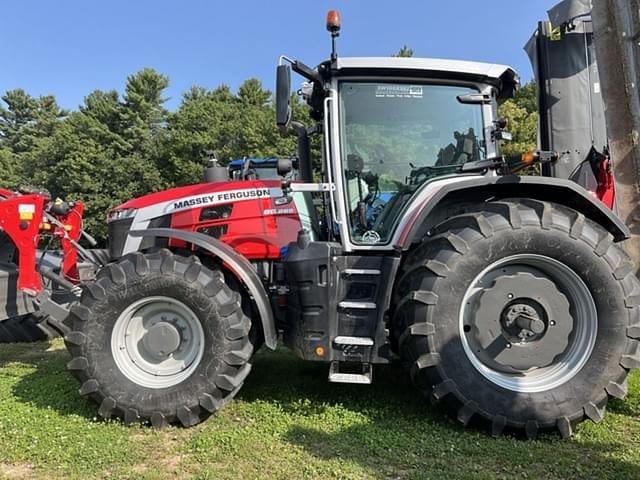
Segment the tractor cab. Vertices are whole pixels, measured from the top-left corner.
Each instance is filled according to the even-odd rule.
[[[394,249],[401,221],[413,200],[426,184],[435,179],[454,179],[461,175],[495,175],[495,169],[486,168],[500,158],[500,141],[509,138],[505,123],[497,117],[498,101],[512,96],[519,83],[517,74],[508,66],[451,60],[408,58],[343,58],[336,55],[335,44],[331,59],[312,69],[283,55],[278,71],[277,100],[278,124],[283,132],[294,130],[301,140],[299,148],[308,150],[308,134],[323,131],[324,181],[331,200],[332,221],[343,245],[349,250],[374,249]],[[298,93],[311,108],[311,116],[321,124],[310,128],[291,121],[290,90],[291,69],[307,79]],[[339,30],[336,18],[330,17],[327,25],[334,39]],[[299,151],[300,162],[310,162],[308,151]],[[303,171],[313,171],[309,165],[301,167]]]

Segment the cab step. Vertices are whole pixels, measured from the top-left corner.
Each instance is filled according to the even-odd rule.
[[[329,381],[335,383],[367,384],[372,384],[372,365],[369,363],[363,363],[359,365],[361,368],[361,373],[345,372],[340,371],[341,362],[334,361],[330,363]]]
[[[381,275],[381,271],[378,269],[362,269],[352,268],[348,268],[344,270],[343,271],[344,275],[351,276],[357,275],[370,276],[377,276]]]
[[[339,308],[344,309],[372,310],[376,310],[377,306],[376,303],[371,302],[353,301],[341,301],[338,305]]]
[[[337,345],[345,345],[366,346],[374,346],[374,339],[367,337],[343,336],[338,336],[334,338],[334,343]]]

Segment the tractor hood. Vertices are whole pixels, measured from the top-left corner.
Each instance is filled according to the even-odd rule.
[[[280,190],[281,181],[275,180],[254,180],[252,181],[234,181],[206,183],[184,186],[150,194],[130,200],[114,208],[113,211],[130,210],[137,210],[155,206],[166,205],[168,209],[175,209],[175,204],[181,204],[185,202],[185,206],[192,202],[205,202],[220,203],[231,202],[245,198],[254,198],[250,195],[261,195],[263,191],[269,190],[272,194],[274,189]]]
[[[519,76],[511,67],[503,65],[467,61],[405,57],[338,57],[336,67],[338,76],[407,76],[419,78],[437,78],[468,81],[493,85],[498,89],[498,98],[505,99],[511,97],[519,85]]]

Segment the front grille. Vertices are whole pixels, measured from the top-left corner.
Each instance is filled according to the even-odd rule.
[[[198,231],[199,232],[218,239],[219,238],[227,233],[228,229],[228,224],[224,224],[222,225],[218,225],[200,228]]]
[[[108,225],[108,246],[110,257],[114,259],[121,258],[127,238],[135,217],[111,221]],[[168,246],[168,239],[164,238],[147,237],[143,237],[139,246],[139,250],[147,250],[156,247],[161,248]],[[170,227],[171,219],[171,215],[165,215],[157,218],[150,221],[147,228],[166,228]]]
[[[206,221],[222,219],[227,218],[231,215],[233,208],[233,204],[228,204],[224,205],[204,208],[201,211],[199,219],[201,221]]]
[[[110,257],[114,259],[121,257],[127,237],[129,231],[130,231],[133,220],[133,216],[132,218],[128,218],[117,220],[113,220],[108,223],[108,246]]]

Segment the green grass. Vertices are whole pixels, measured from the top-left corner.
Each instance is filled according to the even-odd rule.
[[[243,389],[225,409],[201,425],[191,429],[169,428],[159,432],[145,426],[126,427],[117,421],[106,422],[96,419],[97,406],[77,396],[77,383],[64,371],[68,356],[59,340],[52,344],[0,345],[0,478],[220,478],[240,479],[263,478],[359,478],[564,479],[640,479],[640,374],[632,375],[629,396],[625,402],[611,401],[606,420],[599,425],[588,422],[581,425],[572,439],[565,441],[552,434],[531,442],[507,437],[495,440],[482,431],[465,430],[419,397],[397,366],[376,368],[374,386],[337,385],[326,383],[327,367],[300,361],[287,351],[261,352]]]

